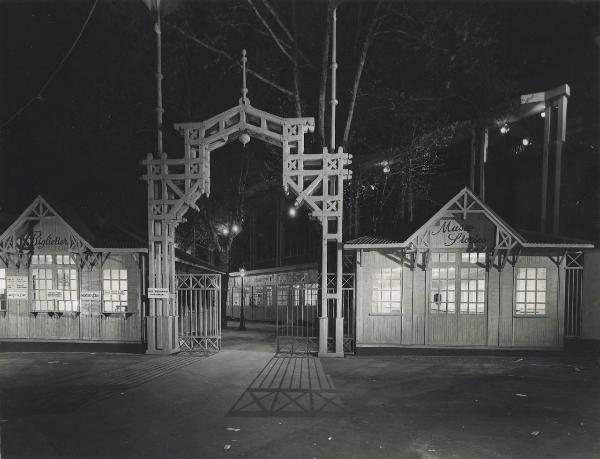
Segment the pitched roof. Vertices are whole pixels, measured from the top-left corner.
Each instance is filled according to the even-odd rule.
[[[344,246],[360,246],[364,248],[369,247],[374,248],[381,246],[387,246],[391,244],[398,245],[396,244],[401,244],[400,242],[378,237],[370,236],[362,236],[355,239],[345,242]]]
[[[362,248],[406,248],[418,246],[420,242],[432,225],[449,213],[466,213],[474,211],[482,213],[494,224],[500,233],[499,239],[503,239],[511,247],[518,245],[522,247],[575,248],[594,248],[593,243],[559,236],[555,236],[527,231],[517,231],[509,225],[485,203],[478,198],[469,188],[465,187],[450,200],[426,222],[403,242],[397,242],[375,237],[365,236],[344,243],[345,248],[356,250]]]

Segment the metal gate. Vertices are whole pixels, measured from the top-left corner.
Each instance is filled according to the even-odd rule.
[[[566,287],[565,296],[565,329],[564,331],[565,337],[581,337],[581,313],[583,282],[583,268],[584,256],[582,251],[576,253],[568,253],[566,256],[566,270],[565,283]]]
[[[296,284],[289,286],[277,286],[276,311],[277,353],[312,353],[318,351],[319,343],[319,325],[321,289],[320,279],[315,279],[314,282]],[[354,274],[343,274],[342,285],[342,306],[344,321],[343,329],[344,335],[344,352],[352,355],[355,351],[355,281]],[[332,351],[335,344],[335,301],[328,300],[328,322],[329,330],[328,346]],[[335,293],[336,274],[327,274],[327,284],[329,293]]]
[[[221,274],[176,274],[178,314],[179,345],[182,350],[189,350],[196,349],[219,352],[221,346],[221,322],[220,305],[221,294],[220,290],[221,284]]]

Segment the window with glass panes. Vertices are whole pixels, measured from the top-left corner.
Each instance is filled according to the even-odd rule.
[[[263,287],[254,287],[252,291],[252,305],[255,306],[263,306],[263,297],[264,299]]]
[[[431,254],[431,266],[432,264],[431,277],[430,308],[432,313],[454,313],[456,309],[456,253],[435,252]]]
[[[382,314],[401,313],[402,309],[401,299],[402,291],[402,271],[400,267],[395,268],[385,268],[377,269],[372,272],[372,290],[371,313],[376,314]]]
[[[461,254],[460,279],[460,306],[459,310],[460,314],[485,314],[485,294],[486,290],[485,283],[486,274],[485,265],[486,253],[466,252]]]
[[[0,268],[0,311],[5,311],[7,308],[7,303],[6,298],[7,300],[6,287],[6,269],[4,268]]]
[[[515,311],[517,315],[545,315],[546,311],[546,268],[517,268],[516,293]]]
[[[126,312],[128,305],[128,294],[127,269],[103,269],[103,312]]]
[[[319,287],[318,284],[305,284],[304,292],[305,298],[305,305],[310,306],[317,306],[318,304]]]
[[[34,254],[31,258],[31,264],[30,268],[32,295],[32,311],[39,311],[74,312],[79,311],[79,296],[78,273],[73,256],[66,254],[65,255],[59,254],[55,255],[45,254]],[[48,299],[48,290],[58,290],[62,291],[62,299]]]
[[[273,304],[273,287],[271,286],[266,286],[265,289],[265,305],[268,306],[272,306]]]

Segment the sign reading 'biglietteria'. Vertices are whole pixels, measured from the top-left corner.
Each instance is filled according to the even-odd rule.
[[[149,287],[148,290],[148,298],[153,299],[162,299],[169,298],[169,289],[165,288]]]

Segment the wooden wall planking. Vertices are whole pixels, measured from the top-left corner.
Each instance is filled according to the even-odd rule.
[[[0,315],[0,339],[68,340],[77,341],[142,342],[142,323],[143,317],[141,287],[141,275],[139,265],[139,255],[134,253],[112,254],[107,260],[103,268],[128,269],[128,302],[130,314],[114,314],[109,316],[102,314],[102,305],[100,301],[81,301],[80,306],[80,314],[50,314],[45,312],[31,313],[30,300],[7,300],[8,313]],[[102,269],[97,265],[90,269],[86,267],[78,270],[79,290],[102,290]],[[29,270],[24,268],[18,269],[11,267],[7,269],[7,276],[19,275],[29,276]]]
[[[357,345],[408,345],[518,347],[556,347],[562,344],[562,320],[564,313],[564,268],[560,268],[546,255],[521,255],[516,267],[546,267],[547,271],[546,315],[542,317],[515,317],[514,310],[515,268],[507,262],[502,272],[492,267],[487,275],[486,314],[464,316],[457,314],[452,316],[432,315],[427,312],[429,272],[417,268],[413,271],[403,267],[402,315],[371,315],[371,276],[374,269],[390,267],[390,263],[395,263],[391,257],[383,255],[375,250],[365,250],[357,267],[356,297],[357,315]]]

